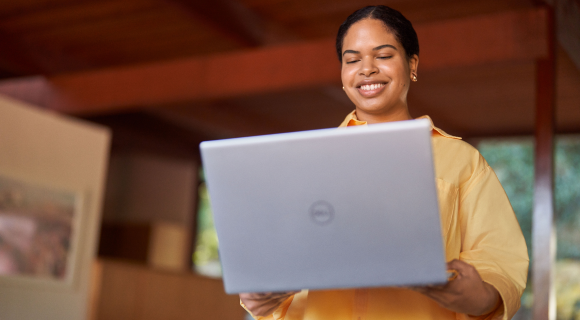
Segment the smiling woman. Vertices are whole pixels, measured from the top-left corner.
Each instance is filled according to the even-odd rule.
[[[411,80],[416,80],[419,61],[419,47],[417,35],[410,22],[397,11],[387,7],[367,7],[356,12],[352,15],[340,26],[337,38],[336,46],[338,57],[342,64],[341,75],[344,90],[350,99],[357,107],[357,117],[361,120],[371,123],[405,120],[411,119],[407,106],[407,95]]]
[[[444,285],[412,288],[362,288],[345,290],[312,291],[272,293],[240,293],[242,304],[256,319],[314,320],[325,319],[355,319],[359,320],[400,319],[510,319],[519,308],[521,295],[525,287],[529,261],[525,241],[509,201],[495,173],[478,151],[468,144],[432,125],[432,145],[444,246],[449,269],[456,271],[457,276]],[[416,81],[419,63],[419,43],[412,25],[400,12],[384,6],[374,6],[361,9],[354,13],[340,26],[336,43],[338,57],[341,62],[341,78],[346,94],[357,108],[347,116],[340,127],[363,125],[412,119],[408,111],[407,96],[412,81]],[[417,193],[414,198],[419,199],[423,194]],[[361,215],[366,212],[352,212]]]
[[[419,59],[416,53],[410,59],[405,55],[405,50],[392,32],[389,31],[382,21],[374,19],[364,19],[352,25],[344,38],[343,43],[344,50],[342,60],[341,76],[344,89],[350,100],[354,102],[357,107],[357,115],[359,119],[371,123],[377,123],[391,121],[407,120],[411,119],[407,106],[407,98],[410,82],[417,70]]]

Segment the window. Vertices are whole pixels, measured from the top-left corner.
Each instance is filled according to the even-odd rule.
[[[193,259],[196,273],[211,277],[221,277],[221,266],[218,253],[218,240],[214,225],[212,212],[209,199],[209,195],[206,187],[203,170],[200,169],[198,190],[197,233],[196,246],[193,255]]]
[[[533,197],[534,185],[534,147],[532,138],[521,138],[517,139],[489,139],[483,140],[477,145],[480,152],[489,164],[494,170],[507,194],[515,213],[523,233],[531,260],[532,258],[531,239],[532,225]],[[531,318],[532,297],[531,278],[531,274],[528,272],[528,284],[522,298],[522,306],[518,315],[523,319],[527,319]]]
[[[580,136],[575,136],[563,136],[558,138],[556,143],[555,162],[555,221],[557,236],[556,286],[557,308],[557,319],[580,319]]]
[[[557,259],[555,269],[555,279],[557,303],[557,319],[580,319],[580,136],[575,135],[557,137],[555,147],[555,223],[557,239]],[[533,139],[529,138],[519,139],[490,139],[482,140],[477,147],[495,171],[507,194],[513,207],[525,237],[531,260],[531,235],[533,200],[533,178],[534,174],[533,157]],[[522,298],[522,309],[518,315],[522,319],[530,318],[533,299],[532,294],[532,284],[529,276],[527,288]]]

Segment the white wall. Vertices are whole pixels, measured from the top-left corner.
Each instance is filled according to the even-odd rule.
[[[101,209],[109,150],[110,134],[105,128],[74,119],[47,112],[15,100],[0,96],[0,174],[51,187],[68,190],[79,195],[83,203],[75,214],[80,220],[80,226],[76,230],[78,237],[77,248],[74,263],[73,281],[69,284],[61,281],[44,282],[30,277],[22,279],[0,276],[0,320],[11,320],[41,319],[46,320],[75,320],[86,319],[88,314],[87,310],[91,269],[94,258],[101,214]]]

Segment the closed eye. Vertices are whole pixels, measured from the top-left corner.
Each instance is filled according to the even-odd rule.
[[[359,61],[361,60],[349,60],[351,61],[347,61],[344,63],[349,64],[351,64]]]
[[[394,56],[380,56],[376,58],[379,59],[383,59],[384,60],[392,58]]]

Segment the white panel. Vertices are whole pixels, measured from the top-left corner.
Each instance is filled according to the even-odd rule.
[[[99,227],[105,175],[107,165],[110,140],[110,132],[102,127],[42,110],[15,100],[0,96],[0,175],[13,178],[37,185],[74,192],[81,201],[75,213],[78,224],[76,230],[73,226],[73,241],[79,240],[72,244],[77,246],[72,260],[73,270],[71,281],[41,281],[34,277],[19,278],[0,276],[0,319],[5,320],[38,319],[57,320],[87,319],[88,313],[88,299],[91,268],[95,253]]]

